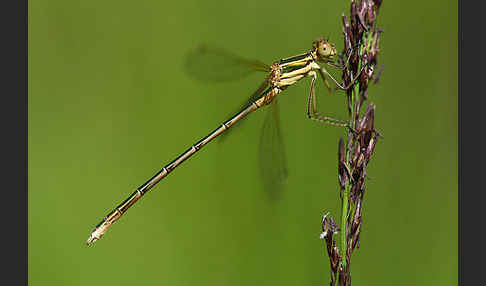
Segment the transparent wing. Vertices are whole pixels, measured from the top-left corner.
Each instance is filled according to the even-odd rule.
[[[259,151],[260,166],[262,179],[264,185],[265,191],[267,191],[272,199],[278,199],[283,191],[285,181],[288,175],[284,144],[281,132],[277,98],[276,97],[267,109],[261,132]]]
[[[201,81],[220,82],[230,81],[244,77],[256,71],[270,72],[270,67],[260,61],[243,58],[223,49],[201,44],[192,49],[188,52],[184,66],[185,72],[191,77]],[[280,127],[277,98],[266,108],[265,117],[261,132],[259,148],[260,168],[265,189],[273,199],[278,198],[283,190],[285,180],[287,177],[287,168],[283,142]],[[251,96],[240,105],[239,111],[249,104],[250,102],[258,99],[269,85],[268,77]],[[219,136],[221,142],[224,140],[230,132],[234,130],[244,122],[246,117]],[[228,116],[235,115],[236,111]]]
[[[260,61],[243,58],[223,49],[201,44],[187,52],[184,68],[185,72],[190,76],[194,78],[202,81],[221,82],[233,80],[244,77],[255,71],[268,71],[270,70],[269,66]]]
[[[253,102],[260,98],[261,95],[269,85],[268,77],[258,88],[253,94],[240,105],[240,107],[231,114],[228,114],[227,118],[234,115],[252,102]],[[226,139],[228,134],[233,133],[231,132],[235,130],[235,127],[238,128],[242,125],[243,122],[245,122],[247,117],[245,117],[240,120],[227,131],[223,133],[219,136],[219,141],[222,142]]]

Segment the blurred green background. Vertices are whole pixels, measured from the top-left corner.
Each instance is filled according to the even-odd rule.
[[[242,79],[221,84],[205,83],[190,78],[182,69],[186,54],[195,44],[206,43],[230,50],[237,54],[271,63],[281,58],[307,51],[315,37],[327,36],[342,50],[341,13],[349,13],[349,1],[131,1],[29,1],[29,150],[28,266],[29,285],[327,285],[329,281],[329,263],[323,243],[319,239],[321,215],[328,211],[338,219],[340,214],[337,177],[337,145],[343,129],[321,125],[306,119],[306,103],[310,80],[306,80],[280,94],[280,113],[289,171],[288,182],[280,200],[273,202],[263,190],[258,167],[258,144],[264,112],[258,110],[222,144],[211,144],[180,167],[142,199],[99,241],[89,248],[84,244],[94,226],[114,207],[162,167],[225,120],[261,82],[263,74],[254,74]],[[379,26],[386,31],[382,36],[379,64],[385,64],[380,83],[369,89],[370,102],[376,103],[376,127],[386,136],[378,144],[368,170],[370,178],[365,199],[361,247],[352,258],[352,285],[457,285],[457,1],[392,1],[384,0],[379,17]],[[318,100],[322,111],[341,118],[345,117],[344,96],[328,94],[324,86],[318,81]]]

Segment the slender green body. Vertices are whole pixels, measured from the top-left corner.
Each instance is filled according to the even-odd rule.
[[[319,42],[314,42],[314,49],[310,52],[281,60],[273,64],[270,68],[267,83],[268,88],[264,89],[255,101],[250,102],[247,106],[208,135],[196,143],[170,163],[165,166],[150,179],[138,188],[132,194],[105,217],[95,228],[92,232],[87,241],[88,245],[100,239],[110,226],[116,221],[139,199],[161,180],[174,170],[179,165],[197,152],[203,147],[250,113],[271,102],[281,91],[305,77],[310,75],[313,79],[312,84],[311,97],[313,94],[313,85],[316,78],[316,74],[315,70],[322,70],[317,61],[320,59],[328,59],[333,56],[336,52],[333,46],[322,38]],[[327,117],[315,118],[311,118],[310,110],[308,112],[309,118],[319,121],[333,121]],[[314,114],[316,114],[314,105]]]
[[[245,108],[208,135],[192,146],[178,157],[159,171],[150,179],[142,185],[125,200],[106,216],[95,228],[88,239],[87,244],[89,244],[101,238],[101,237],[112,224],[117,220],[139,199],[161,180],[174,170],[178,166],[187,159],[193,155],[208,143],[225,131],[238,121],[250,113],[264,105],[264,97],[275,91],[268,89],[262,94],[262,96],[260,100],[251,103]]]

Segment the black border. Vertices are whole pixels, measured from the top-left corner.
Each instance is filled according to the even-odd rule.
[[[1,7],[0,24],[2,28],[1,39],[2,54],[1,69],[1,81],[2,112],[0,112],[0,119],[2,123],[2,129],[1,138],[3,155],[1,159],[2,173],[1,190],[3,195],[0,209],[2,248],[2,285],[27,285],[28,281],[27,244],[27,146],[27,90],[28,78],[27,69],[28,63],[27,59],[28,35],[28,1],[23,1],[3,1]]]
[[[485,10],[481,6],[482,2],[470,1],[459,1],[458,10],[458,86],[459,90],[458,103],[458,149],[458,185],[458,208],[459,212],[458,227],[458,265],[459,285],[484,285],[484,252],[485,237],[482,233],[486,226],[484,213],[486,200],[484,198],[485,191],[481,181],[486,177],[484,163],[486,147],[486,140],[482,139],[486,130],[483,126],[485,120],[485,100],[486,93],[484,88],[486,63],[483,56],[484,48],[482,41],[484,37],[484,28]]]

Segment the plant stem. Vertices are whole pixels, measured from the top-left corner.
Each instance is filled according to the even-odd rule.
[[[349,200],[348,202],[349,194],[349,187],[352,185],[348,183],[346,187],[343,192],[342,203],[341,232],[341,243],[342,267],[344,271],[347,267],[346,250],[347,252],[347,239],[346,235],[347,231],[346,227],[347,223],[347,219]]]
[[[342,205],[341,209],[342,213],[341,220],[341,252],[342,258],[341,262],[342,266],[344,272],[346,272],[347,264],[347,234],[348,232],[347,227],[347,223],[349,208],[349,198],[350,190],[352,186],[352,176],[347,183],[345,188],[342,194]],[[356,126],[356,120],[359,115],[359,99],[358,101],[360,87],[359,80],[354,86],[350,100],[351,100],[351,109],[349,121],[349,124],[354,130]],[[361,40],[361,44],[359,48],[358,65],[358,71],[360,71],[362,65],[360,57],[366,47],[364,47],[363,40]],[[348,144],[346,144],[346,158],[345,162],[349,167],[350,161],[349,154],[350,152]],[[352,132],[348,132],[346,142],[350,142],[353,138],[354,134]],[[351,81],[355,80],[351,77]]]

